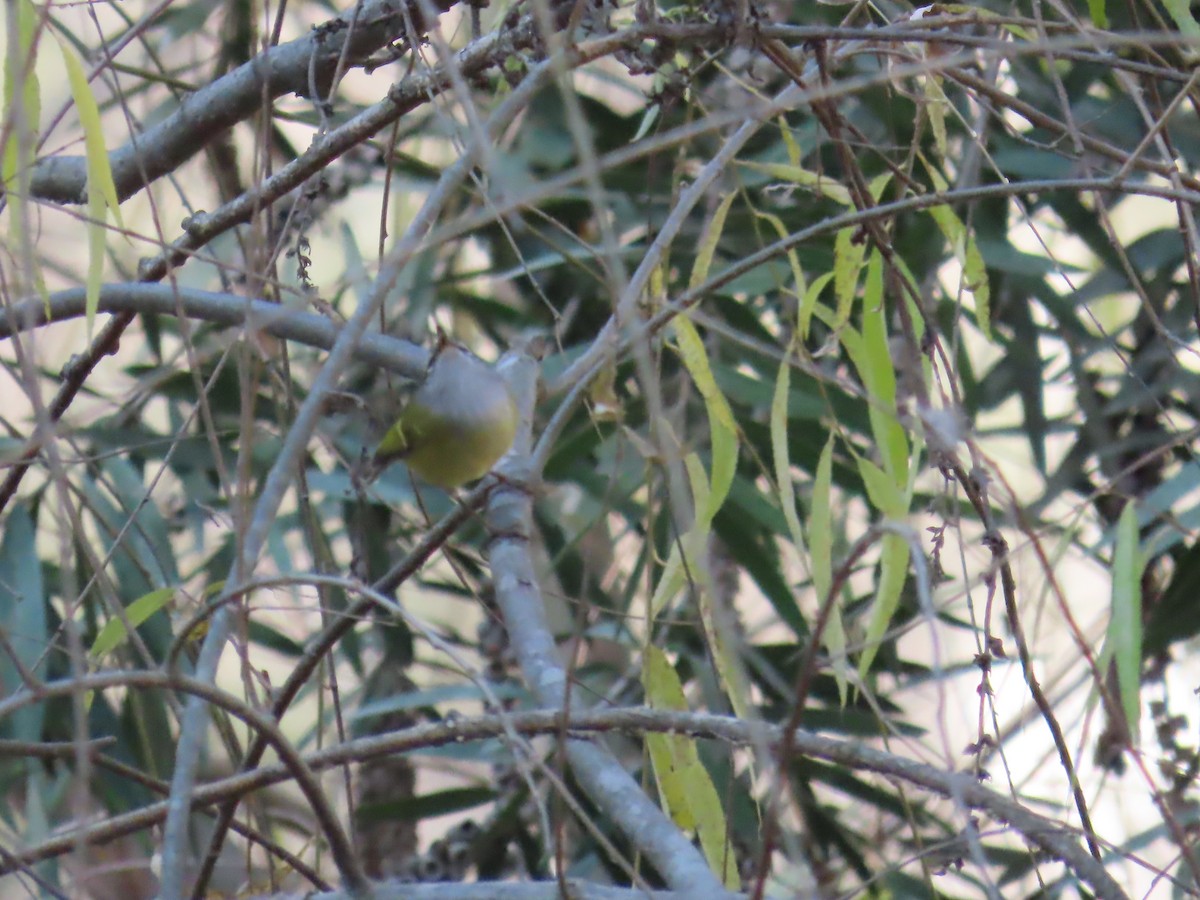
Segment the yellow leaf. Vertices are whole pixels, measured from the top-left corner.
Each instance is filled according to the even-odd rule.
[[[735,433],[737,429],[734,417],[726,399],[717,385],[709,364],[707,353],[700,337],[690,319],[679,315],[673,321],[677,349],[684,364],[705,401],[710,417],[718,419],[727,429]]]
[[[848,189],[828,175],[808,170],[796,164],[766,163],[739,160],[738,164],[781,180],[803,187],[812,189],[827,198],[845,206],[853,206],[853,200]]]
[[[616,373],[617,369],[615,360],[609,360],[588,388],[588,393],[592,418],[598,422],[615,422],[623,419],[623,409],[615,388]]]
[[[877,590],[871,608],[871,616],[866,633],[864,650],[859,659],[858,671],[860,678],[865,679],[882,640],[898,607],[907,574],[909,554],[907,541],[900,535],[890,532],[883,534]]]
[[[835,329],[847,322],[854,305],[859,277],[865,257],[865,245],[861,239],[855,240],[858,230],[854,228],[842,228],[835,237],[834,256],[834,283],[836,303]]]
[[[698,603],[706,638],[720,685],[731,705],[736,716],[743,719],[752,717],[754,713],[750,700],[750,691],[745,679],[743,669],[725,637],[726,629],[721,626],[714,606],[715,600],[709,585],[704,584],[698,592]]]
[[[872,505],[886,517],[895,519],[902,517],[907,513],[908,503],[905,494],[893,478],[867,459],[860,457],[857,460],[858,467]]]
[[[770,421],[770,431],[774,469],[780,504],[794,545],[803,557],[805,544],[796,507],[796,502],[791,467],[787,428],[788,424],[787,402],[790,391],[790,353],[780,364],[771,406]]]
[[[828,272],[818,277],[809,285],[802,298],[798,312],[798,329],[802,338],[808,339],[812,318],[817,308],[819,296],[834,276],[834,272]]]
[[[1118,522],[1112,572],[1112,601],[1106,648],[1111,647],[1116,670],[1120,701],[1131,733],[1136,738],[1140,716],[1140,679],[1142,660],[1142,578],[1145,561],[1140,551],[1137,514],[1134,502],[1130,500],[1125,505]]]
[[[15,6],[17,30],[16,36],[9,35],[7,48],[9,55],[3,62],[4,88],[3,122],[0,132],[6,138],[0,163],[0,178],[6,186],[6,192],[13,189],[12,182],[19,168],[28,168],[32,159],[22,159],[20,155],[31,156],[33,140],[22,140],[22,129],[29,135],[37,135],[40,125],[40,85],[34,63],[30,56],[34,43],[34,37],[38,21],[38,12],[28,0],[17,0]],[[19,113],[24,130],[13,119],[18,113],[17,93],[19,89],[20,93]]]
[[[697,516],[707,527],[726,498],[736,471],[737,445],[737,428],[731,408],[716,382],[701,338],[689,319],[680,315],[673,320],[677,350],[704,401],[709,420],[712,455],[711,489],[705,505],[696,509]]]
[[[85,137],[88,179],[88,193],[98,192],[117,223],[123,225],[119,208],[119,201],[106,147],[99,107],[84,70],[72,49],[60,41],[59,46],[67,73],[72,95]]]
[[[779,125],[782,138],[788,155],[789,161],[792,165],[799,166],[802,158],[802,153],[798,143],[791,129],[787,125],[786,118],[781,116],[777,121]]]
[[[168,587],[154,590],[132,601],[124,610],[130,625],[136,628],[165,606],[174,595],[176,589]],[[108,619],[97,635],[89,652],[93,658],[99,659],[113,650],[127,639],[128,633],[123,619],[114,617]]]
[[[106,212],[111,211],[116,222],[121,224],[118,200],[102,129],[99,108],[82,66],[72,50],[59,40],[59,47],[75,105],[84,133],[85,140],[89,221],[87,226],[89,257],[85,299],[85,310],[88,333],[91,334],[98,305],[106,245]]]
[[[832,662],[840,700],[844,706],[847,699],[846,652],[847,641],[838,598],[829,596],[832,589],[832,563],[833,545],[831,495],[832,454],[835,439],[831,433],[819,458],[812,490],[812,507],[809,519],[811,578],[819,603],[831,603],[824,634],[824,642]]]
[[[693,739],[679,734],[648,734],[646,740],[660,794],[671,818],[682,828],[696,831],[704,854],[713,870],[728,888],[735,889],[739,886],[739,878],[719,796],[706,769],[701,762]],[[645,649],[642,678],[648,704],[655,709],[684,710],[688,708],[678,677],[664,654],[651,644]]]
[[[678,545],[674,545],[650,601],[649,610],[649,615],[651,622],[657,615],[670,601],[682,587],[684,582],[684,571]]]
[[[934,138],[934,143],[939,156],[944,159],[947,154],[948,143],[946,125],[946,117],[950,104],[943,90],[941,77],[933,72],[924,77],[925,108],[929,119]]]
[[[871,256],[865,281],[862,341],[863,351],[854,362],[860,366],[859,375],[869,395],[869,415],[873,434],[886,470],[900,486],[907,482],[909,467],[909,446],[905,430],[899,421],[896,406],[897,380],[887,333],[887,315],[883,293],[882,257],[876,250]]]
[[[794,247],[787,250],[787,257],[795,285],[796,296],[803,297],[807,291],[806,282],[799,260],[798,254]],[[755,210],[755,215],[769,222],[781,239],[788,237],[790,231],[780,217],[767,211]]]
[[[706,227],[697,249],[697,253],[689,284],[689,289],[694,289],[706,280],[715,252],[716,247],[722,233],[726,217],[732,202],[736,195],[732,192],[723,198]]]

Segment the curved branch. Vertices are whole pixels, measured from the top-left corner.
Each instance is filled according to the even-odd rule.
[[[318,772],[371,758],[500,736],[508,729],[527,736],[618,732],[623,734],[674,733],[741,746],[779,748],[784,737],[781,727],[705,713],[658,710],[637,707],[573,712],[568,718],[555,709],[465,717],[420,724],[387,734],[361,738],[304,757],[309,770]],[[946,771],[866,745],[862,741],[831,738],[804,729],[793,730],[790,747],[796,754],[898,779],[943,797],[958,799],[1017,830],[1023,837],[1064,864],[1105,900],[1127,900],[1126,894],[1102,866],[1087,853],[1072,830],[983,785],[970,775]],[[28,865],[66,853],[78,846],[82,831],[88,843],[101,843],[150,826],[162,820],[166,805],[165,801],[47,841],[37,847],[14,853],[0,865],[0,876],[21,865]],[[49,683],[36,695],[27,692],[0,702],[0,719],[37,701],[78,691],[124,686],[203,688],[192,681],[157,672],[128,673],[112,672]],[[198,787],[193,797],[193,806],[208,806],[291,778],[286,765],[274,763]]]
[[[316,28],[302,38],[267,49],[239,67],[185,97],[175,112],[109,155],[118,197],[123,201],[158,178],[173,171],[232,126],[262,110],[264,102],[289,94],[310,97],[313,87],[325,94],[343,55],[355,60],[379,49],[403,33],[406,15],[421,28],[420,3],[408,0],[408,13],[392,0],[368,0]],[[31,192],[36,197],[61,203],[80,204],[86,202],[86,159],[81,156],[55,156],[37,162],[31,175]],[[435,5],[441,12],[453,5],[455,0],[436,0]]]
[[[173,284],[111,283],[101,288],[98,311],[113,313],[179,315],[220,325],[245,327],[327,351],[333,346],[342,326],[326,317],[300,311],[275,303],[228,294],[178,287]],[[86,291],[81,286],[52,294],[48,303],[34,297],[0,310],[0,340],[52,323],[82,316],[85,310]],[[406,377],[416,379],[424,372],[428,359],[428,352],[410,342],[377,333],[365,334],[355,349],[355,356],[358,360],[388,369]]]
[[[184,234],[155,256],[139,262],[138,277],[140,282],[155,282],[165,277],[171,269],[184,263],[194,251],[257,214],[290,191],[297,188],[329,162],[374,135],[450,83],[449,66],[458,66],[464,75],[481,72],[537,39],[535,30],[528,20],[513,29],[481,38],[459,52],[452,61],[429,72],[407,78],[390,89],[386,97],[313,143],[304,153],[271,176],[210,214],[195,214],[184,223]],[[59,421],[98,362],[115,351],[122,334],[134,318],[131,312],[117,313],[84,352],[73,359],[62,375],[62,385],[48,407],[50,422]],[[42,444],[42,436],[34,434],[0,486],[0,512],[15,493]],[[592,44],[592,53],[576,53],[575,66],[612,50],[624,39],[610,37]]]
[[[241,720],[255,733],[264,737],[280,756],[288,779],[295,778],[323,831],[340,874],[351,888],[366,884],[351,844],[322,790],[313,770],[280,730],[276,721],[246,704],[236,697],[211,685],[183,675],[159,672],[116,672],[98,673],[40,685],[35,689],[22,690],[0,702],[0,719],[30,705],[54,698],[117,687],[164,688],[201,698]],[[19,862],[19,855],[13,854],[5,860],[5,867]],[[80,846],[80,834],[70,842],[72,848]],[[164,817],[170,802],[163,801]]]
[[[500,473],[512,482],[500,485],[489,497],[485,519],[491,538],[488,553],[497,602],[524,680],[539,704],[554,711],[571,709],[565,672],[547,622],[537,575],[529,552],[532,523],[532,495],[518,487],[528,468],[537,366],[529,357],[520,357],[502,363],[501,372],[513,387],[521,413],[521,425],[513,449],[501,464]],[[593,741],[568,738],[564,749],[577,782],[595,805],[657,869],[670,887],[713,898],[727,894],[703,857],[681,831],[651,799],[607,748]]]

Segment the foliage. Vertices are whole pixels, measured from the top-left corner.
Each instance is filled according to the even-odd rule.
[[[1200,758],[1184,737],[1198,715],[1185,650],[1200,629],[1196,355],[1200,283],[1193,205],[1200,199],[1194,21],[1185,4],[816,5],[760,2],[363,2],[357,7],[184,3],[96,8],[21,1],[8,12],[0,154],[0,350],[4,432],[0,439],[0,781],[5,875],[23,891],[105,896],[119,863],[130,895],[360,887],[366,878],[441,881],[569,878],[621,886],[813,896],[1138,895],[1163,882],[1182,895],[1200,892],[1200,863],[1189,852]],[[530,414],[498,478],[453,496],[413,481],[400,463],[373,479],[365,460],[423,370],[435,322],[497,366]]]

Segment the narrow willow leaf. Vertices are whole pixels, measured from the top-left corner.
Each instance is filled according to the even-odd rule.
[[[672,547],[671,553],[663,570],[649,604],[649,615],[651,622],[679,591],[682,587],[684,582],[684,574],[681,556],[677,545]]]
[[[707,644],[713,660],[719,684],[730,703],[735,715],[742,719],[753,718],[754,712],[750,690],[742,667],[725,635],[728,630],[721,625],[714,605],[716,601],[710,583],[699,585],[698,604]]]
[[[803,297],[807,291],[806,280],[800,265],[798,253],[794,247],[787,250],[787,257],[795,285],[795,293],[797,297]],[[762,210],[755,210],[756,216],[768,222],[782,240],[790,234],[788,227],[778,215]]]
[[[689,289],[694,289],[706,280],[715,252],[716,247],[722,234],[727,213],[737,193],[731,192],[723,198],[709,221],[698,246],[689,284]]]
[[[9,192],[13,189],[9,183],[14,179],[19,168],[28,166],[32,160],[21,160],[20,155],[23,150],[32,153],[33,141],[22,147],[21,130],[12,119],[18,114],[17,91],[20,90],[19,114],[28,134],[36,135],[40,126],[40,85],[35,66],[29,58],[33,45],[39,15],[29,0],[16,0],[17,36],[8,35],[7,48],[9,52],[3,63],[4,89],[3,121],[0,133],[6,136],[0,157],[0,177]]]
[[[84,132],[85,141],[89,221],[87,225],[89,254],[85,293],[85,314],[88,333],[92,334],[103,275],[106,246],[106,211],[112,211],[115,220],[120,224],[119,204],[104,139],[99,108],[84,71],[73,50],[60,41],[59,48],[64,64],[76,109]]]
[[[36,73],[37,33],[45,14],[27,0],[15,0],[7,8],[14,13],[5,20],[10,24],[15,23],[15,33],[7,33],[6,55],[0,63],[4,78],[3,113],[0,120],[0,192],[4,200],[0,213],[7,212],[8,220],[5,224],[9,235],[32,235],[37,230],[33,220],[33,206],[29,191],[29,181],[40,132],[40,83]],[[42,298],[47,317],[50,313],[50,295],[44,278],[42,254],[23,254],[22,276],[28,284],[9,283],[9,290],[33,289]]]
[[[992,341],[990,314],[990,290],[985,263],[974,236],[948,205],[931,207],[928,211],[944,236],[963,269],[963,286],[971,293],[974,300],[977,324],[987,340]],[[938,168],[922,157],[925,166],[935,190],[942,194],[948,189],[948,185]]]
[[[661,265],[657,266],[652,270],[649,283],[648,290],[649,299],[657,305],[659,299],[665,296],[667,283],[669,283],[669,274],[666,261]]]
[[[925,107],[933,134],[935,147],[940,158],[946,158],[948,150],[948,144],[946,124],[947,111],[950,105],[943,88],[941,76],[931,72],[924,78],[924,95]]]
[[[710,426],[710,436],[713,458],[713,467],[708,501],[704,507],[697,507],[696,515],[709,524],[726,499],[735,473],[738,448],[736,423],[728,402],[715,380],[703,342],[691,321],[681,315],[673,320],[677,348],[688,372],[704,400]]]
[[[781,180],[803,187],[812,189],[826,198],[845,206],[853,206],[853,200],[848,189],[827,174],[812,171],[795,164],[767,163],[739,160],[738,164]]]
[[[1200,41],[1200,23],[1198,23],[1191,10],[1190,3],[1185,0],[1163,0],[1163,4],[1174,21],[1180,33],[1193,46]],[[1188,52],[1188,59],[1195,58],[1195,50]]]
[[[792,165],[797,166],[801,165],[802,155],[802,151],[792,131],[788,126],[786,119],[781,116],[777,121],[789,161]]]
[[[693,526],[693,530],[704,535],[709,532],[708,521],[701,511],[706,510],[711,504],[711,494],[707,475],[699,458],[695,453],[687,453],[684,458],[684,466],[687,473],[692,494],[694,508],[697,510],[696,520]]]
[[[704,517],[707,524],[711,522],[727,498],[736,473],[738,450],[738,442],[736,432],[724,426],[721,420],[710,417],[710,435],[712,459],[711,490]]]
[[[1140,677],[1142,657],[1142,607],[1141,584],[1144,561],[1140,554],[1137,515],[1134,502],[1129,500],[1123,509],[1118,523],[1112,575],[1112,604],[1109,627],[1108,644],[1112,649],[1122,706],[1131,733],[1136,740],[1139,719]]]
[[[832,585],[832,553],[833,547],[831,493],[832,453],[836,437],[831,433],[820,455],[814,478],[809,525],[811,564],[811,576],[819,601],[827,597]]]
[[[154,590],[136,599],[127,606],[125,612],[130,625],[136,628],[165,606],[174,596],[175,588],[167,587]],[[94,659],[101,658],[115,649],[129,638],[124,620],[114,617],[108,620],[98,633],[89,652]]]
[[[113,177],[101,122],[100,109],[81,63],[71,48],[60,40],[59,47],[67,74],[73,100],[84,132],[87,167],[88,195],[98,191],[117,224],[123,225],[120,213],[118,195]]]
[[[638,143],[650,130],[659,117],[660,105],[654,104],[644,113],[635,134],[630,141],[630,145]]]
[[[5,652],[0,654],[0,680],[6,694],[13,694],[23,683],[22,671],[31,673],[34,678],[44,679],[47,665],[47,651],[50,646],[44,582],[40,560],[36,551],[36,529],[32,513],[24,504],[16,504],[3,521],[3,535],[0,541],[0,625],[7,638]],[[35,703],[16,710],[2,727],[9,737],[28,742],[41,741],[46,708],[44,703]]]
[[[100,291],[103,280],[106,245],[106,208],[103,200],[97,192],[89,190],[87,199],[89,219],[87,223],[88,262],[85,286],[85,319],[89,340],[93,334],[95,316],[99,305]]]
[[[831,494],[832,458],[835,436],[831,433],[820,456],[814,478],[809,523],[810,549],[810,572],[818,603],[831,603],[824,630],[823,641],[831,659],[841,704],[845,705],[848,696],[847,661],[846,652],[847,642],[839,598],[829,596],[832,589],[832,562],[833,546]]]
[[[1108,22],[1106,10],[1105,0],[1088,0],[1089,15],[1095,28],[1101,30],[1106,30],[1108,27]]]
[[[790,392],[790,354],[784,358],[779,367],[770,411],[770,432],[775,476],[780,505],[793,543],[802,558],[806,555],[805,546],[801,525],[796,509],[796,502],[788,442],[788,396]]]
[[[897,519],[904,516],[908,509],[908,502],[903,490],[892,477],[866,458],[859,457],[856,461],[871,504],[887,518]]]
[[[835,238],[834,257],[834,281],[836,304],[835,329],[848,321],[856,297],[858,281],[865,257],[865,244],[860,240],[856,241],[857,228],[844,228],[839,230]]]
[[[709,417],[718,419],[728,430],[736,433],[737,429],[735,419],[726,399],[715,381],[703,343],[691,320],[680,315],[674,319],[672,324],[676,337],[678,351],[685,366],[705,401]]]
[[[669,814],[678,826],[687,830],[695,830],[708,863],[727,888],[734,889],[740,884],[719,796],[706,769],[701,762],[693,738],[676,734],[647,734],[646,740],[660,794]],[[642,679],[648,705],[655,709],[686,711],[688,706],[676,673],[660,649],[651,645],[646,647],[643,662]]]
[[[872,253],[864,286],[863,338],[863,351],[858,361],[862,365],[859,375],[869,395],[869,415],[875,440],[886,470],[900,486],[906,485],[909,471],[909,446],[906,434],[896,412],[896,391],[897,379],[887,333],[886,309],[883,295],[882,256],[877,251]]]
[[[819,296],[824,289],[834,277],[834,272],[828,272],[818,277],[809,285],[802,298],[798,312],[798,330],[803,339],[808,339],[812,318],[817,309]]]
[[[817,592],[819,602],[825,599],[829,580],[831,545],[828,531],[819,534],[811,530],[817,526],[816,504],[822,501],[814,494],[814,513],[810,522],[810,534],[814,543],[811,554],[807,551],[803,531],[796,508],[796,501],[788,441],[788,401],[790,390],[790,355],[780,364],[771,406],[770,429],[774,469],[780,504],[791,539],[801,566],[807,570]],[[836,662],[841,655],[844,659],[845,641],[839,608],[835,605],[827,622],[824,635],[825,644],[835,662],[835,673],[838,677],[839,693],[845,701],[844,671]],[[817,566],[824,567],[826,589],[822,590],[818,582]],[[827,477],[823,502],[828,503],[829,486]],[[828,522],[829,511],[826,505],[824,512],[826,527]],[[825,554],[824,558],[818,557],[821,552]],[[827,443],[827,452],[832,443]]]
[[[990,285],[987,275],[986,264],[978,247],[974,234],[968,233],[966,237],[966,245],[963,263],[963,274],[965,287],[972,293],[975,304],[976,322],[987,341],[993,341],[990,317]]]
[[[860,679],[865,679],[898,607],[907,574],[909,555],[907,542],[902,536],[889,532],[882,536],[878,584],[871,608],[871,614],[864,642],[865,646],[859,660],[858,672]]]

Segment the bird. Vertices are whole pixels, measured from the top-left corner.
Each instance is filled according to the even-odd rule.
[[[424,481],[448,491],[483,477],[512,446],[520,413],[510,388],[494,368],[439,330],[437,344],[430,359],[425,376],[375,450],[372,467],[377,471],[394,461],[402,458],[410,471]]]

